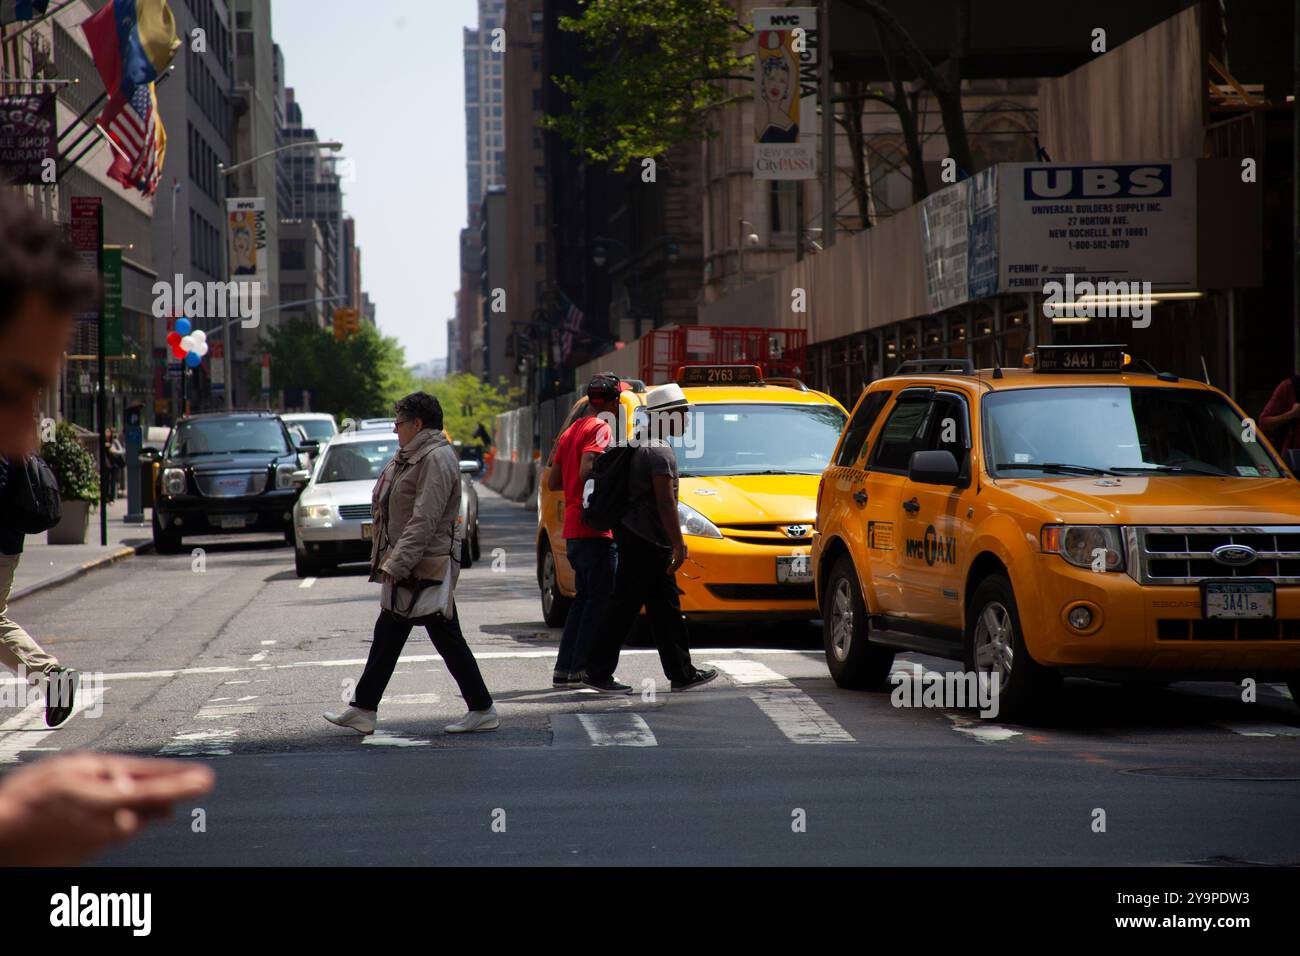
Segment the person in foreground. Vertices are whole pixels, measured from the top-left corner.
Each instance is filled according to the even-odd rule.
[[[396,402],[394,427],[400,448],[378,478],[372,497],[374,524],[370,580],[385,584],[384,594],[416,593],[455,574],[455,532],[460,502],[460,474],[458,458],[443,432],[443,413],[437,398],[419,391]],[[499,716],[461,629],[453,595],[447,613],[403,617],[400,607],[382,605],[365,669],[349,706],[340,713],[325,713],[325,720],[369,736],[374,730],[379,704],[412,628],[423,625],[465,700],[470,712],[461,720],[444,728],[450,733],[496,730],[500,725]]]

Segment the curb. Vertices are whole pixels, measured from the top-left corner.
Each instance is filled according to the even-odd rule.
[[[152,541],[135,546],[126,546],[102,557],[69,569],[56,575],[12,592],[9,597],[10,603],[79,578],[97,569],[109,566],[139,554],[153,553],[154,547]]]

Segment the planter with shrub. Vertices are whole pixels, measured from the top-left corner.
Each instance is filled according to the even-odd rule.
[[[47,532],[48,544],[84,544],[87,536],[90,510],[99,499],[99,477],[95,459],[78,440],[73,426],[65,421],[56,426],[54,439],[41,447],[40,456],[47,463],[58,479],[62,504],[62,520]]]

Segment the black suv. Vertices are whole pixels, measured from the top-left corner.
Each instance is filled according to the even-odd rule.
[[[179,420],[173,427],[161,452],[145,448],[140,457],[154,463],[153,539],[158,553],[174,553],[180,550],[183,535],[259,532],[283,532],[291,540],[293,507],[303,484],[304,455],[318,450],[315,442],[296,445],[282,420],[274,412],[239,412],[192,415]]]

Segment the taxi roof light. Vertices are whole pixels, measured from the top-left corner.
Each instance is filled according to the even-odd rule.
[[[699,364],[697,365],[684,365],[678,368],[675,378],[676,383],[683,386],[712,386],[761,385],[765,384],[761,368],[757,365],[747,364],[721,365]]]
[[[1133,362],[1131,355],[1123,351],[1123,344],[1040,345],[1032,352],[1025,353],[1022,364],[1040,373],[1120,373]]]

